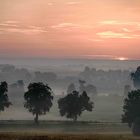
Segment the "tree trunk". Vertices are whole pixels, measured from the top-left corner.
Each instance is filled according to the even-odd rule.
[[[36,115],[34,119],[35,123],[38,124],[39,124],[38,117],[38,113],[36,113]]]

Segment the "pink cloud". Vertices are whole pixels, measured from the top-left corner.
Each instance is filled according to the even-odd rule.
[[[29,35],[35,35],[43,33],[46,33],[47,31],[44,27],[32,26],[21,26],[21,24],[17,22],[13,21],[9,21],[1,23],[0,24],[0,31],[3,33],[17,33]]]

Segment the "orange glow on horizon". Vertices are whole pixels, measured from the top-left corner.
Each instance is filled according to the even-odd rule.
[[[123,61],[130,60],[128,58],[122,57],[118,57],[120,58],[116,58],[116,60]]]

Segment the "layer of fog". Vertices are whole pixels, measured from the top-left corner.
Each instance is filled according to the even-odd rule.
[[[0,81],[7,81],[9,85],[9,90],[8,94],[10,99],[13,104],[11,107],[2,112],[0,118],[3,120],[16,120],[33,119],[32,114],[27,111],[24,107],[24,93],[27,89],[28,84],[31,82],[43,82],[49,84],[53,91],[54,95],[53,107],[52,107],[51,111],[44,116],[41,116],[40,119],[51,120],[62,120],[67,118],[63,118],[59,115],[59,111],[57,105],[57,100],[67,94],[67,88],[71,83],[75,84],[77,90],[79,90],[79,80],[84,80],[86,83],[86,85],[92,85],[96,87],[97,91],[97,96],[92,95],[92,93],[88,93],[92,100],[94,101],[95,105],[93,112],[84,112],[78,120],[93,121],[117,121],[117,122],[121,121],[122,108],[125,95],[125,87],[129,86],[130,88],[134,88],[130,77],[130,73],[139,65],[139,61],[106,61],[76,60],[63,60],[63,61],[40,59],[35,60],[33,59],[26,61],[26,59],[20,60],[15,59],[11,60],[7,59],[5,60],[1,59],[0,62],[1,63],[0,68]],[[21,84],[23,79],[24,87]]]

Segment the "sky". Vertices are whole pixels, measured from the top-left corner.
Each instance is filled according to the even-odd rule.
[[[77,58],[100,59],[115,59],[119,60],[136,59],[140,59],[140,0],[0,0],[0,57],[36,57],[59,58]]]

